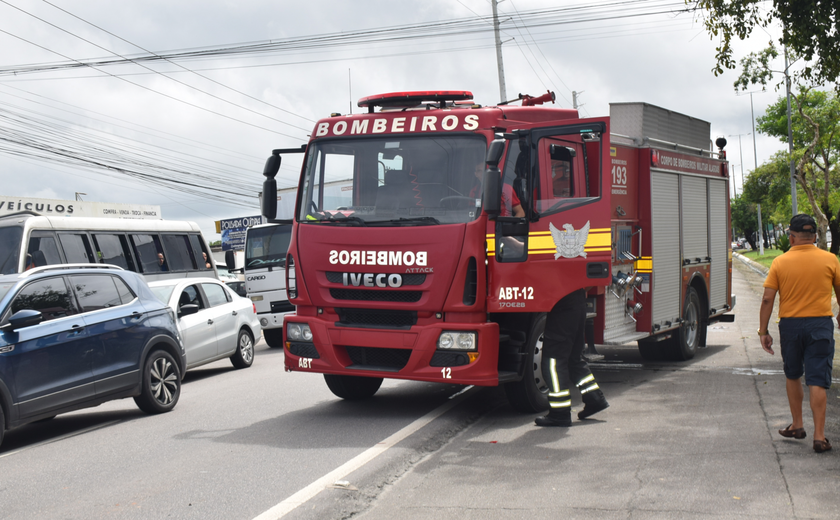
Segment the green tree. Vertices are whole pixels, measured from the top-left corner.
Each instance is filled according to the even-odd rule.
[[[707,30],[712,38],[717,38],[715,76],[723,73],[724,69],[735,69],[733,44],[736,39],[744,40],[757,29],[762,29],[772,25],[780,25],[783,33],[777,42],[770,42],[768,49],[774,47],[774,43],[787,49],[793,59],[801,59],[805,67],[796,74],[807,83],[816,84],[836,83],[840,75],[840,3],[835,0],[772,0],[772,4],[764,0],[686,0],[686,5],[693,5],[702,18]]]
[[[746,200],[744,197],[738,197],[731,199],[730,208],[731,222],[736,234],[744,236],[753,250],[758,249],[756,240],[758,236],[757,232],[758,230],[757,209],[755,204]]]
[[[826,231],[830,229],[833,236],[840,236],[840,213],[840,198],[837,194],[840,187],[840,176],[837,171],[838,149],[840,135],[840,101],[831,93],[810,89],[802,89],[794,98],[796,109],[790,118],[794,145],[795,175],[797,185],[807,198],[819,227],[819,246],[826,250]],[[762,133],[779,138],[782,142],[787,142],[788,135],[787,128],[786,99],[782,97],[767,109],[766,115],[758,118],[758,128]],[[767,167],[776,173],[767,178],[776,179],[774,186],[779,186],[779,153],[775,166]],[[756,192],[750,196],[755,202],[765,181],[756,179]],[[837,253],[840,241],[832,241],[832,252]],[[778,195],[773,196],[774,202],[779,202]]]

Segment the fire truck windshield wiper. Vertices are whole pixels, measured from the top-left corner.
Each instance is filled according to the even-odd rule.
[[[423,216],[419,217],[410,217],[412,218],[401,217],[398,219],[393,219],[384,222],[391,223],[398,225],[406,224],[409,225],[422,224],[426,223],[441,224],[436,218],[429,216]]]
[[[337,214],[327,214],[324,219],[320,219],[320,222],[329,221],[329,222],[352,223],[361,226],[366,226],[366,222],[362,218],[355,216],[349,216],[339,213]]]

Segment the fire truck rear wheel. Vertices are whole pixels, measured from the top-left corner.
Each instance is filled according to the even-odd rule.
[[[283,339],[282,328],[278,328],[276,329],[263,329],[262,331],[265,341],[269,348],[278,349],[283,347]]]
[[[539,413],[548,409],[548,385],[543,376],[542,360],[543,337],[547,315],[542,314],[533,322],[526,341],[526,364],[522,380],[505,384],[505,390],[510,404],[518,411],[524,413]]]
[[[325,374],[324,377],[329,389],[338,397],[348,400],[360,400],[372,397],[378,390],[383,382],[383,378],[379,378]]]
[[[704,331],[700,330],[706,325],[701,321],[701,309],[700,300],[695,289],[689,287],[686,296],[683,313],[683,322],[679,330],[673,335],[669,348],[669,358],[679,361],[685,361],[693,358],[700,343],[701,337]]]

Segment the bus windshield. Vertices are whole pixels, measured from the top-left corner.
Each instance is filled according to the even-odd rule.
[[[11,274],[17,272],[20,253],[20,248],[23,231],[22,225],[13,225],[11,226],[0,227],[0,274]]]
[[[285,261],[291,237],[291,225],[270,225],[270,226],[250,228],[247,233],[247,237],[245,249],[245,268],[248,269],[273,266],[278,267],[285,266]]]
[[[417,137],[392,136],[377,138],[367,138],[315,141],[308,148],[298,219],[302,223],[330,222],[351,225],[430,225],[450,223],[463,223],[475,220],[480,212],[486,141],[481,135],[424,135]]]

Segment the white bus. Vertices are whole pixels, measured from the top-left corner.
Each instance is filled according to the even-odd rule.
[[[25,211],[0,217],[0,274],[10,274],[45,265],[69,263],[100,263],[113,264],[141,274],[149,281],[170,278],[197,276],[218,277],[210,250],[196,223],[181,221],[42,216],[37,213]]]

